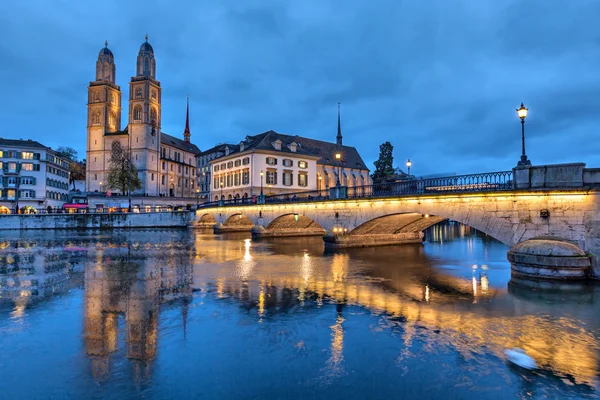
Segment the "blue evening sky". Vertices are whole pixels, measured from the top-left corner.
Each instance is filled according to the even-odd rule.
[[[520,156],[520,125],[515,110],[522,101],[531,109],[526,123],[527,153],[534,164],[573,162],[587,162],[589,167],[600,167],[600,141],[596,140],[600,127],[600,32],[597,28],[600,4],[597,0],[420,0],[320,0],[140,1],[106,0],[101,2],[28,0],[5,2],[0,13],[0,81],[3,93],[0,97],[0,138],[32,138],[52,147],[71,145],[85,158],[87,84],[95,78],[95,60],[106,39],[115,56],[118,83],[127,99],[129,78],[135,73],[136,56],[146,32],[156,53],[157,77],[163,88],[163,131],[181,137],[184,128],[186,93],[190,96],[192,139],[202,150],[222,142],[239,142],[243,137],[269,130],[335,141],[338,101],[342,102],[342,125],[345,144],[356,146],[369,166],[378,157],[379,145],[388,139],[393,145],[396,166],[411,158],[415,174],[454,172],[461,173],[511,169]]]

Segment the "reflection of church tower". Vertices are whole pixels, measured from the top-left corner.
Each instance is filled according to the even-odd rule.
[[[86,153],[87,165],[86,178],[88,191],[100,190],[99,182],[105,180],[101,173],[106,169],[107,158],[105,152],[105,147],[104,134],[121,130],[121,92],[120,87],[116,85],[116,68],[113,54],[108,48],[107,41],[104,48],[100,51],[96,65],[96,80],[89,83],[88,92],[87,149]],[[99,179],[94,179],[97,175]]]
[[[130,82],[129,105],[129,122],[128,129],[132,160],[137,167],[142,186],[139,192],[151,195],[158,195],[158,173],[160,141],[161,115],[161,89],[160,82],[155,79],[156,66],[153,48],[148,42],[148,36],[141,46],[137,57],[136,76],[132,77]]]

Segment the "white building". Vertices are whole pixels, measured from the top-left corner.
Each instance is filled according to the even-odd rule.
[[[297,136],[286,135],[271,131],[253,136],[247,136],[239,145],[225,148],[225,155],[209,161],[212,173],[210,200],[246,198],[260,195],[261,191],[266,196],[307,191],[323,191],[324,196],[330,187],[336,186],[339,174],[340,185],[351,187],[370,184],[369,172],[355,147],[342,145],[341,132],[338,128],[338,139],[336,144]],[[339,161],[335,156],[336,152],[342,156]]]
[[[33,212],[51,207],[55,209],[67,201],[69,189],[70,164],[68,160],[59,158],[53,150],[36,141],[30,140],[16,140],[0,138],[0,213],[15,213],[17,209],[20,213]]]

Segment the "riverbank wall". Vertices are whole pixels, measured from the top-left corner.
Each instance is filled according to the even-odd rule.
[[[20,215],[0,215],[0,230],[73,229],[103,229],[122,228],[187,227],[193,215],[190,211],[177,211],[175,212],[136,213],[80,214]]]

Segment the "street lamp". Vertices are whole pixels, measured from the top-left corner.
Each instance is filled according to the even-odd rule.
[[[521,120],[522,128],[522,153],[520,161],[518,162],[518,166],[531,165],[531,162],[527,158],[525,150],[525,144],[524,127],[525,119],[527,116],[528,112],[528,108],[525,107],[523,103],[521,103],[520,108],[516,109],[518,116]]]
[[[320,173],[318,175],[318,185],[319,197],[321,193],[320,193],[321,191],[322,177]]]
[[[263,196],[263,180],[264,172],[262,170],[260,171],[261,185],[260,196]]]
[[[199,197],[200,189],[196,189],[197,206],[198,209],[199,206]]]
[[[100,193],[102,193],[102,181],[99,182],[100,189]]]
[[[339,164],[338,166],[338,170],[336,186],[341,186],[340,178],[341,172],[341,158],[342,156],[340,152],[336,152],[338,153],[335,153],[335,157]]]
[[[412,163],[409,158],[406,163],[407,169],[407,175],[410,175],[410,169],[412,165]]]
[[[224,183],[223,185],[223,180],[221,179],[220,183],[221,199],[221,200],[225,199],[223,197],[223,189]]]

